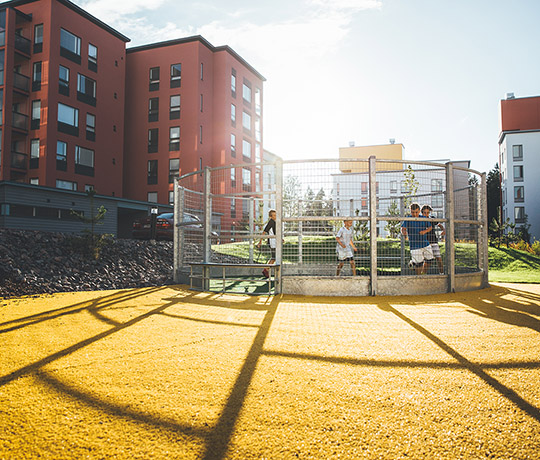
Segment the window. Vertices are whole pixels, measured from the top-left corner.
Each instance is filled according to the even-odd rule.
[[[89,149],[84,148],[76,145],[75,152],[75,173],[82,174],[92,176],[94,175],[94,151]]]
[[[235,199],[231,199],[231,218],[236,218],[236,201]]]
[[[234,104],[231,104],[231,120],[234,127],[236,124],[236,108]]]
[[[231,133],[231,155],[232,157],[236,157],[236,139],[235,135]]]
[[[251,160],[251,143],[248,141],[244,139],[242,145],[242,153],[244,158],[248,160]]]
[[[169,204],[172,205],[174,204],[174,191],[169,191]]]
[[[255,113],[260,116],[261,114],[261,92],[257,87],[255,90]]]
[[[65,57],[79,64],[81,63],[80,49],[81,45],[81,39],[77,36],[71,33],[64,29],[61,29],[60,42],[60,52],[61,56]]]
[[[39,129],[40,125],[41,102],[40,100],[39,100],[34,100],[33,102],[32,100],[31,121],[31,129]]]
[[[232,69],[231,78],[231,89],[232,97],[236,98],[236,73],[235,69]]]
[[[180,150],[180,127],[170,127],[169,134],[169,150],[172,151],[176,151]]]
[[[202,144],[203,142],[203,127],[204,126],[200,125],[199,134],[199,143]]]
[[[170,96],[170,115],[169,117],[171,120],[180,118],[180,95],[172,95],[174,96]]]
[[[514,145],[512,146],[513,160],[518,161],[522,160],[523,158],[523,146],[521,145]]]
[[[34,169],[39,167],[40,145],[40,140],[38,139],[32,139],[30,145],[30,156],[29,167],[30,169]]]
[[[517,202],[523,202],[524,200],[524,186],[515,186],[514,189],[514,201]]]
[[[39,185],[39,178],[30,178],[30,182],[29,180],[30,185]]]
[[[150,185],[154,185],[158,183],[158,161],[156,160],[149,160],[148,163],[147,180],[147,184]]]
[[[175,176],[176,177],[178,177],[180,168],[180,160],[177,158],[173,159],[169,159],[169,183],[174,183]]]
[[[525,222],[525,209],[523,206],[519,206],[514,208],[514,215],[515,223],[521,223]]]
[[[255,161],[256,163],[260,163],[261,161],[261,151],[260,144],[256,143],[255,150]]]
[[[57,145],[56,156],[57,161],[67,162],[67,143],[62,141],[57,141]]]
[[[56,188],[64,189],[73,191],[77,191],[77,183],[75,182],[68,181],[56,179]]]
[[[514,177],[514,181],[523,181],[523,166],[521,165],[517,166],[514,166],[513,169]]]
[[[6,11],[5,9],[0,11],[0,46],[4,46],[5,44],[5,36],[6,16]]]
[[[242,90],[243,88],[243,100],[249,103],[251,103],[251,99],[252,97],[251,92],[251,88],[249,84],[250,83],[244,82],[243,85]]]
[[[200,111],[202,114],[203,110],[203,94],[200,94]]]
[[[87,192],[94,191],[95,189],[93,185],[89,184],[85,184],[84,191]]]
[[[367,198],[362,198],[361,201],[361,209],[363,210],[367,210],[368,208],[368,203],[367,205],[368,201]]]
[[[87,103],[93,106],[97,105],[96,104],[96,81],[85,76],[81,74],[78,74],[77,97],[79,101]]]
[[[443,195],[441,194],[436,194],[438,195],[433,195],[431,199],[431,203],[433,208],[442,208],[443,206]]]
[[[231,186],[232,188],[236,187],[236,168],[231,168]]]
[[[390,181],[390,192],[395,193],[397,192],[397,180],[394,180]]]
[[[443,189],[442,182],[444,181],[441,179],[432,179],[431,182],[431,191],[434,192],[441,192]]]
[[[34,34],[33,51],[34,53],[38,53],[42,51],[43,37],[43,24],[39,24],[34,26]]]
[[[149,91],[154,91],[159,90],[160,72],[160,68],[158,67],[154,67],[149,69]]]
[[[2,50],[0,50],[0,85],[3,85],[4,83],[4,60],[5,52],[2,48]]]
[[[251,173],[250,169],[244,168],[242,168],[242,179],[243,191],[251,191]]]
[[[242,122],[243,128],[249,131],[251,131],[251,115],[244,111],[243,114],[242,118]]]
[[[200,63],[200,80],[203,81],[204,73],[204,68],[203,63]]]
[[[260,120],[257,116],[255,119],[255,135],[256,141],[261,142],[261,135]]]
[[[159,98],[150,98],[149,101],[149,105],[148,120],[149,122],[158,121],[159,105]]]
[[[171,65],[171,74],[170,87],[173,88],[180,87],[181,85],[181,64],[175,64]]]
[[[96,118],[94,114],[87,113],[86,116],[86,139],[91,141],[95,141],[96,122]]]
[[[36,62],[33,64],[32,85],[32,91],[38,91],[41,89],[42,73],[42,62]]]
[[[367,194],[368,192],[368,183],[366,182],[361,182],[361,193],[363,194]]]
[[[148,192],[147,195],[147,200],[148,202],[157,203],[158,201],[158,196],[157,192]]]
[[[61,65],[59,67],[59,93],[64,95],[69,96],[69,68],[68,68]]]
[[[159,131],[158,128],[148,129],[148,153],[157,153],[158,151],[158,135]]]
[[[59,103],[58,104],[58,131],[73,135],[78,136],[78,119],[79,113],[78,109]]]
[[[98,50],[96,46],[92,44],[88,43],[88,66],[89,70],[93,71],[97,71],[97,66]]]

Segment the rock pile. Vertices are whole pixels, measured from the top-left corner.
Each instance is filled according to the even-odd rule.
[[[171,284],[173,280],[173,243],[169,241],[148,241],[110,238],[105,240],[97,260],[89,254],[82,238],[78,236],[54,233],[5,229],[0,229],[0,297],[7,297],[57,292],[132,288]]]

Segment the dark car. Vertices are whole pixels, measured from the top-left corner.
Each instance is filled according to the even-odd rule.
[[[164,213],[156,217],[156,240],[173,240],[174,218],[174,213]],[[140,239],[150,239],[151,235],[151,215],[144,218],[135,220],[132,227],[132,237]],[[183,222],[179,225],[185,226],[191,229],[202,229],[202,222],[197,216],[189,213],[184,213],[183,218]]]

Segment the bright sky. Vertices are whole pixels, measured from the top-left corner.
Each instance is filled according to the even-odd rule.
[[[406,159],[470,159],[472,168],[488,172],[498,160],[499,102],[509,91],[520,97],[540,95],[540,26],[540,0],[199,0],[73,0],[80,6],[130,38],[133,46],[199,34],[216,46],[229,45],[268,79],[264,87],[264,148],[285,158],[336,158],[339,149],[354,141],[356,145],[386,144],[391,137],[404,144]]]

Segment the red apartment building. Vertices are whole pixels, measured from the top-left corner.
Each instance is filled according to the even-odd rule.
[[[1,83],[3,121],[2,126],[0,179],[77,191],[94,188],[99,195],[122,196],[124,121],[125,43],[130,40],[68,1],[60,0],[17,1],[6,2],[0,13],[1,42],[0,59],[3,77]]]
[[[262,142],[262,88],[265,78],[227,46],[215,47],[199,36],[125,49],[128,38],[67,0],[14,0],[0,4],[0,185],[14,183],[35,185],[35,193],[44,188],[80,193],[93,188],[102,197],[136,201],[132,208],[145,213],[153,203],[171,205],[174,177],[209,166],[261,162]],[[17,206],[10,206],[10,198],[0,192],[0,226],[13,226],[6,220]],[[244,180],[237,180],[240,191],[247,181],[253,184],[261,178],[246,176],[244,170]],[[131,204],[126,204],[123,219],[132,218]],[[37,221],[23,227],[39,229],[41,224]],[[202,178],[196,178],[198,185],[202,191]],[[27,215],[36,217],[35,208]]]
[[[264,77],[227,46],[215,47],[200,36],[185,38],[127,49],[126,84],[126,111],[124,196],[151,202],[172,203],[174,177],[202,169],[206,166],[219,166],[232,164],[261,162],[262,145],[262,88]],[[195,185],[202,191],[202,180]]]

